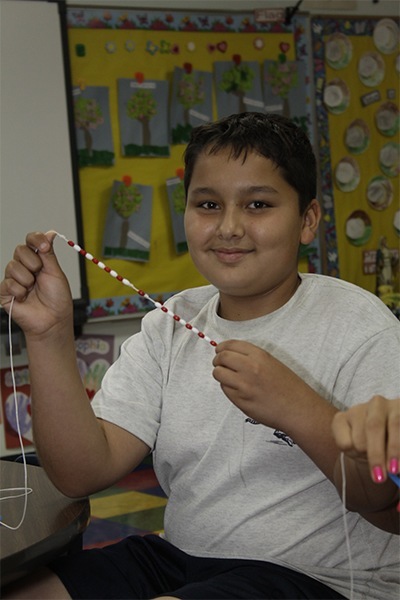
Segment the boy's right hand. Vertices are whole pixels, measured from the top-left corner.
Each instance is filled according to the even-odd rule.
[[[9,313],[13,297],[12,318],[19,325],[26,335],[39,336],[45,335],[55,328],[62,328],[66,325],[70,326],[73,313],[73,307],[72,298],[68,282],[59,265],[53,249],[53,242],[56,234],[53,230],[46,233],[31,233],[27,235],[25,245],[19,245],[15,250],[13,259],[6,265],[4,278],[0,285],[0,304]]]

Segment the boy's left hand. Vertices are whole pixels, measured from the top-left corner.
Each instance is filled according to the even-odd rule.
[[[213,362],[214,367],[213,376],[221,385],[222,390],[229,399],[248,416],[269,427],[282,428],[286,407],[293,417],[293,398],[306,384],[292,371],[269,353],[249,342],[236,340],[229,340],[218,344]]]

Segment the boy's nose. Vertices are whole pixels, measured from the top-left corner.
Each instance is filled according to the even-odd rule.
[[[221,214],[218,226],[218,233],[219,237],[225,239],[229,239],[233,237],[242,237],[244,232],[244,228],[242,216],[239,209],[233,208],[231,209],[224,209]]]

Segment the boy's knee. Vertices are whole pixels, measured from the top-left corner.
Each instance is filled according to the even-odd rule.
[[[71,597],[59,578],[49,569],[43,567],[43,569],[9,584],[3,588],[1,596],[3,600],[10,600],[14,599],[25,600],[70,600]]]

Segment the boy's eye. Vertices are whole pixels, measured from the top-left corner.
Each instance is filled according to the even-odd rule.
[[[268,204],[264,201],[259,200],[255,200],[248,204],[248,208],[253,209],[260,209],[267,208],[271,205]]]
[[[199,204],[200,209],[201,208],[203,208],[207,210],[214,210],[218,209],[218,205],[216,202],[210,201],[206,201]]]

